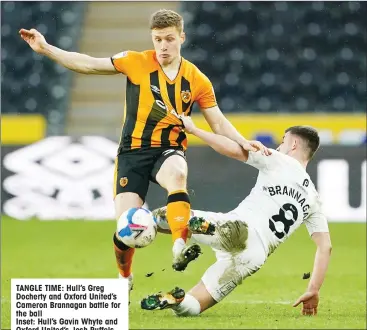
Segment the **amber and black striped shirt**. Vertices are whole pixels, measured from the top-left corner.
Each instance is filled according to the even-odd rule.
[[[157,147],[174,147],[181,146],[185,151],[187,147],[187,139],[185,134],[182,130],[182,123],[175,114],[191,114],[193,103],[197,102],[201,109],[213,107],[217,105],[212,85],[209,79],[193,64],[183,58],[176,78],[172,81],[164,73],[155,56],[155,51],[150,50],[142,52],[126,51],[113,56],[111,60],[116,69],[127,76],[127,82],[123,126],[118,153],[133,149]]]

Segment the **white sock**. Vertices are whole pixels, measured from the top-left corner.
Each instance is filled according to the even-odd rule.
[[[184,300],[177,306],[172,308],[173,312],[178,316],[180,317],[191,316],[196,316],[200,314],[201,310],[200,304],[198,300],[194,297],[192,295],[186,294]]]
[[[185,248],[186,244],[184,240],[181,238],[179,238],[174,241],[172,252],[173,250],[173,255],[175,256],[181,253],[181,251]]]
[[[128,289],[129,291],[132,290],[133,284],[133,274],[131,273],[128,277],[124,277],[119,273],[118,275],[119,279],[127,279],[128,281]]]

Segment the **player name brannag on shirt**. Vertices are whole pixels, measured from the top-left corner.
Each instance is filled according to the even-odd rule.
[[[248,224],[253,226],[259,235],[268,254],[272,253],[276,247],[288,237],[304,222],[310,235],[314,232],[328,232],[328,227],[327,220],[321,209],[321,203],[316,188],[305,169],[300,162],[291,157],[272,149],[272,155],[268,156],[264,156],[259,152],[249,152],[249,157],[246,163],[258,169],[259,171],[257,182],[248,197],[243,200],[233,212],[242,215]]]

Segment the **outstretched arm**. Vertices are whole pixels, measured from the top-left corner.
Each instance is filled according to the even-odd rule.
[[[201,139],[205,142],[216,151],[221,154],[231,158],[246,162],[248,158],[249,151],[244,149],[237,143],[227,137],[200,129],[195,126],[191,118],[183,115],[179,117],[182,119],[185,129],[185,131],[194,135]],[[263,154],[266,148],[258,141],[248,141],[248,149],[252,151],[256,151],[260,150]]]
[[[73,71],[85,74],[97,74],[102,75],[119,74],[112,63],[110,58],[95,58],[87,55],[74,52],[68,52],[47,43],[44,37],[41,33],[34,29],[28,30],[22,28],[19,32],[22,39],[27,42],[32,49],[36,52],[47,57],[61,65]]]
[[[251,148],[250,142],[242,136],[232,124],[224,115],[221,111],[218,106],[215,106],[204,110],[203,115],[210,126],[214,133],[224,136],[236,142],[246,150],[254,151],[258,150],[255,148]],[[264,149],[259,150],[266,155],[270,155],[271,151],[265,147]]]
[[[293,307],[298,306],[301,302],[303,303],[302,314],[305,315],[316,315],[319,301],[319,291],[324,281],[326,274],[330,258],[332,247],[330,239],[330,236],[328,232],[316,232],[312,234],[312,238],[317,246],[317,250],[315,256],[314,265],[312,275],[308,285],[307,291],[294,303]]]

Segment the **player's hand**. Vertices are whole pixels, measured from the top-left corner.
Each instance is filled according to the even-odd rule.
[[[24,29],[20,29],[19,33],[22,39],[26,41],[33,50],[38,53],[42,53],[42,50],[46,47],[47,43],[44,37],[41,33],[34,29],[28,30]]]
[[[300,297],[298,299],[293,305],[293,307],[297,307],[300,303],[303,303],[303,305],[301,313],[304,315],[317,315],[317,311],[319,300],[319,292],[314,292],[308,291],[305,293]]]
[[[194,132],[193,131],[196,127],[194,123],[191,118],[192,117],[186,116],[183,114],[178,117],[182,120],[184,126],[185,132],[190,133]]]
[[[256,152],[259,151],[262,152],[260,153],[267,156],[272,154],[272,152],[260,142],[255,140],[249,140],[251,141],[246,141],[241,144],[241,145],[244,150]]]

